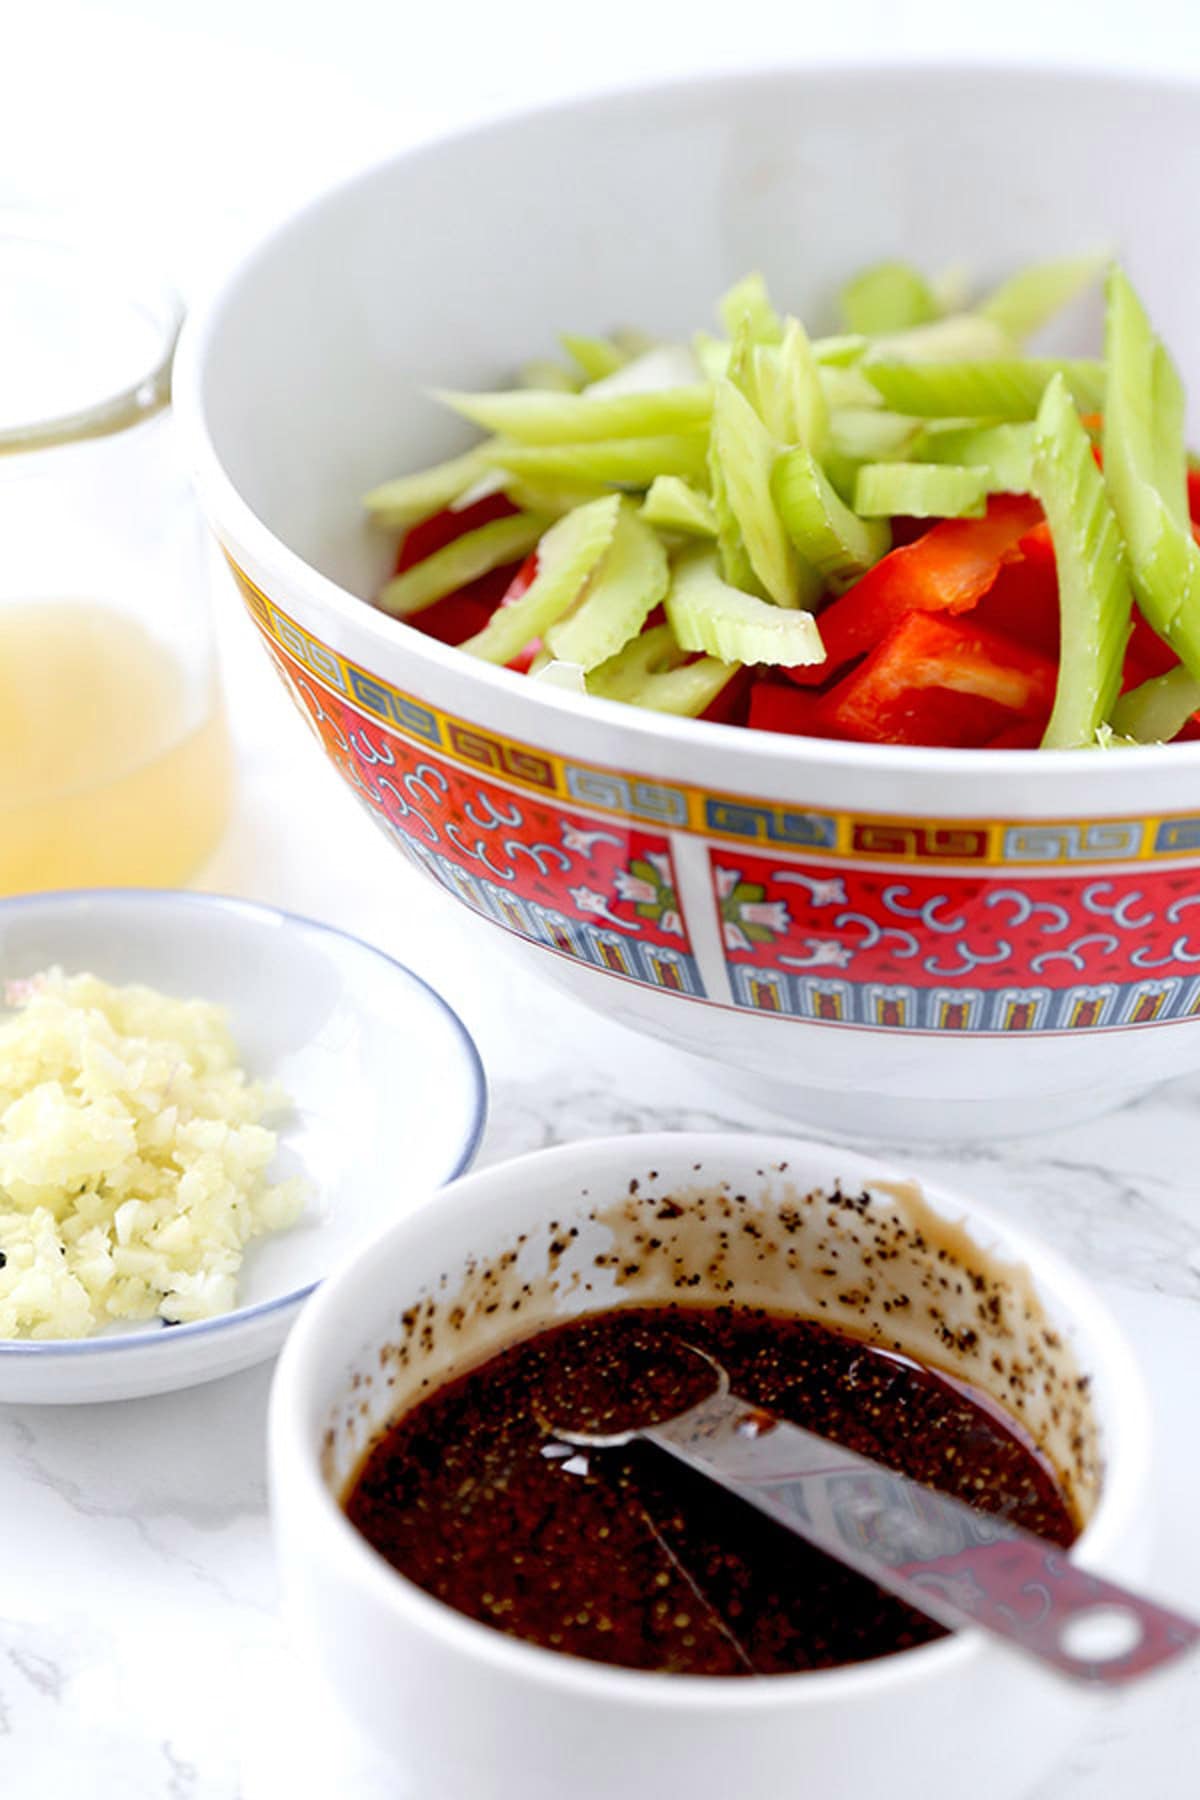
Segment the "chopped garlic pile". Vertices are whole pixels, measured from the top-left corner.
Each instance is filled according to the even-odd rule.
[[[287,1108],[282,1092],[246,1079],[220,1006],[173,998],[144,987],[113,987],[86,973],[68,978],[58,969],[9,987],[5,997],[15,1011],[0,1021],[0,1337],[46,1339],[84,1337],[118,1320],[192,1321],[229,1311],[236,1305],[236,1282],[248,1241],[294,1223],[305,1201],[301,1181],[269,1184],[266,1173],[276,1151],[276,1135],[261,1122]]]

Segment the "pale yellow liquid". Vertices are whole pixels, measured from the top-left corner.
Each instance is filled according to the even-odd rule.
[[[183,672],[170,653],[136,623],[101,605],[70,600],[0,605],[0,895],[71,886],[174,885],[188,879],[215,846],[226,822],[229,794],[229,750],[223,714],[214,694],[206,719],[189,724]]]

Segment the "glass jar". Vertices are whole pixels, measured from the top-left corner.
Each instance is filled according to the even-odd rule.
[[[229,810],[230,756],[207,599],[207,544],[181,459],[170,413],[171,366],[182,315],[179,302],[109,243],[57,233],[39,223],[0,217],[0,894],[76,886],[178,884],[194,873],[218,842]]]

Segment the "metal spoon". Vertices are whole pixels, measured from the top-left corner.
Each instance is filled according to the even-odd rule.
[[[562,1444],[600,1450],[643,1441],[670,1455],[949,1629],[981,1628],[1067,1677],[1101,1688],[1136,1681],[1200,1644],[1200,1624],[1075,1565],[1063,1548],[1018,1529],[998,1516],[981,1512],[732,1395],[726,1370],[703,1350],[684,1345],[716,1370],[717,1387],[705,1400],[674,1416],[628,1432],[600,1434],[548,1427]]]

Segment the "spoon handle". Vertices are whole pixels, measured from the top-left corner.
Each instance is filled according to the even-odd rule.
[[[727,1392],[718,1392],[690,1410],[636,1434],[746,1501],[780,1524],[947,1627],[984,1629],[1066,1676],[1099,1687],[1113,1687],[1138,1679],[1197,1646],[1200,1625],[1075,1565],[1062,1549],[793,1425]]]

